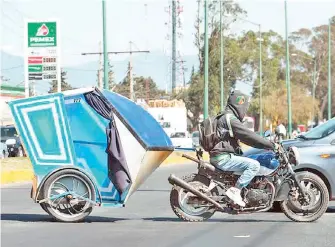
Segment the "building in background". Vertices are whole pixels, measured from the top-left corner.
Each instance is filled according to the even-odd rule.
[[[8,101],[25,97],[25,91],[24,87],[14,86],[3,84],[1,84],[0,89],[0,111],[1,109],[0,116],[1,126],[14,124],[10,110],[7,104]]]
[[[187,118],[187,110],[184,102],[176,100],[152,100],[148,102],[148,107],[146,110],[157,120],[168,135],[170,137],[173,133],[180,132],[187,132],[187,127],[188,123]]]

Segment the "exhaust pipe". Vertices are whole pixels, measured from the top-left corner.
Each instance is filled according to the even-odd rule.
[[[218,208],[222,210],[224,210],[224,208],[217,202],[212,199],[206,195],[200,192],[181,179],[177,177],[173,174],[171,174],[168,179],[168,180],[170,184],[179,186],[190,192],[199,197],[213,204]]]

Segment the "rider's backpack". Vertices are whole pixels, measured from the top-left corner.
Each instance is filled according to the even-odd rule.
[[[219,134],[218,136],[217,129],[217,122],[219,118],[224,114],[222,113],[218,114],[218,115],[206,118],[205,120],[198,125],[199,137],[199,143],[202,148],[207,152],[210,152],[220,141]],[[233,134],[230,123],[230,114],[226,114],[226,120],[228,124],[229,132],[230,136],[233,137]]]

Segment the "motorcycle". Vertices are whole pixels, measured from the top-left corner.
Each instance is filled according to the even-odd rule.
[[[169,183],[173,186],[170,193],[170,204],[173,211],[179,218],[185,221],[204,221],[210,218],[217,212],[232,214],[236,214],[260,212],[265,212],[272,208],[275,201],[279,202],[283,213],[291,220],[297,222],[313,222],[320,218],[328,208],[329,198],[328,190],[322,179],[316,175],[305,171],[298,172],[294,172],[293,167],[299,165],[299,154],[296,147],[289,147],[286,151],[282,144],[282,139],[285,133],[276,130],[274,141],[279,144],[279,148],[275,153],[275,157],[266,168],[262,162],[260,170],[248,186],[242,189],[241,195],[246,204],[244,208],[235,204],[227,197],[225,193],[227,189],[234,185],[242,172],[224,171],[203,160],[203,152],[200,148],[196,150],[196,158],[183,154],[182,156],[198,164],[198,172],[186,176],[181,179],[172,174],[168,178]]]

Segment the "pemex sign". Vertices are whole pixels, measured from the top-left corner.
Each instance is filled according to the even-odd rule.
[[[26,98],[29,94],[29,85],[31,81],[35,82],[38,81],[48,81],[57,80],[58,88],[59,92],[61,88],[61,74],[59,61],[60,59],[59,24],[58,20],[50,19],[44,20],[26,20],[25,23],[24,39],[25,55],[25,88]]]
[[[55,22],[28,22],[28,47],[56,47],[57,45],[57,23]]]

